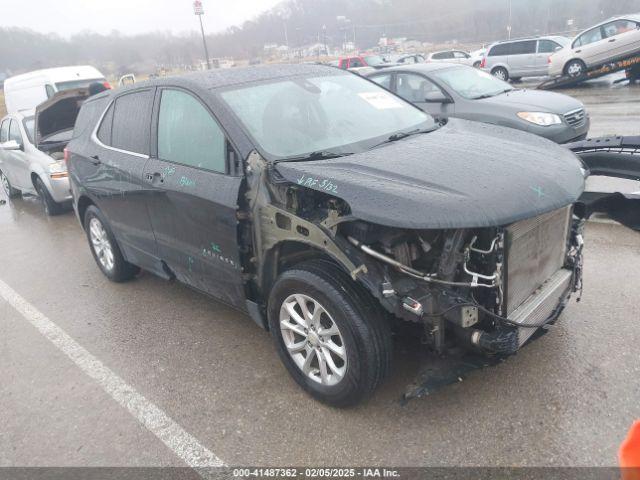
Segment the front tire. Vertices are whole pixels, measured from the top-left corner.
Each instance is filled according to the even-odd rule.
[[[55,201],[52,197],[48,190],[40,178],[36,178],[34,182],[35,189],[42,201],[45,212],[45,214],[49,216],[53,216],[60,215],[64,210],[63,206]]]
[[[497,78],[504,81],[508,81],[509,79],[509,73],[506,68],[502,67],[496,67],[491,71],[492,75],[493,75]]]
[[[582,60],[574,59],[567,63],[564,70],[564,74],[572,78],[577,78],[581,77],[586,74],[586,64]]]
[[[0,183],[4,191],[8,198],[14,198],[20,195],[20,190],[15,189],[11,184],[8,178],[4,173],[5,172],[0,171]]]
[[[300,265],[283,273],[278,279],[271,292],[268,307],[269,326],[280,358],[295,381],[316,399],[333,406],[344,407],[355,405],[371,395],[389,373],[391,360],[392,344],[389,326],[377,302],[363,289],[335,265],[327,261],[312,261]]]
[[[124,258],[112,232],[106,220],[99,209],[92,205],[86,210],[84,221],[84,227],[94,259],[105,276],[110,280],[118,283],[130,280],[138,274],[141,269],[127,262]]]

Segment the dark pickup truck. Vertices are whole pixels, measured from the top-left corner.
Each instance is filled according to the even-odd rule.
[[[302,65],[260,67],[198,73],[176,78],[164,78],[92,97],[82,107],[67,154],[75,208],[99,267],[111,281],[129,281],[141,268],[167,279],[175,279],[249,314],[259,326],[270,331],[281,359],[294,379],[316,398],[336,406],[353,405],[372,393],[390,371],[393,326],[410,324],[419,330],[428,348],[441,355],[460,350],[498,359],[516,353],[541,328],[554,321],[581,285],[584,222],[590,208],[580,202],[588,170],[571,150],[524,132],[460,120],[437,123],[429,115],[364,78],[328,67]]]

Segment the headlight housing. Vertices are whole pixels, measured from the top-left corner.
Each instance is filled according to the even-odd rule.
[[[560,124],[562,123],[560,116],[556,114],[544,112],[520,112],[516,115],[521,119],[534,124],[545,127]]]
[[[60,160],[53,163],[49,164],[49,171],[51,178],[63,178],[68,176],[66,164],[64,160]]]

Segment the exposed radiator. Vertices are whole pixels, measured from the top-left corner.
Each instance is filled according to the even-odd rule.
[[[507,315],[511,315],[541,287],[548,281],[564,266],[568,245],[570,222],[572,207],[569,206],[537,217],[516,223],[506,229],[506,245],[507,251],[505,293]]]

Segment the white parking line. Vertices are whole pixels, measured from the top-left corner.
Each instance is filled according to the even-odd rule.
[[[44,336],[77,365],[82,370],[99,384],[112,398],[122,406],[147,429],[151,432],[189,466],[195,468],[218,467],[225,466],[222,460],[201,444],[162,410],[139,393],[73,339],[64,331],[0,279],[0,296],[16,310]]]

